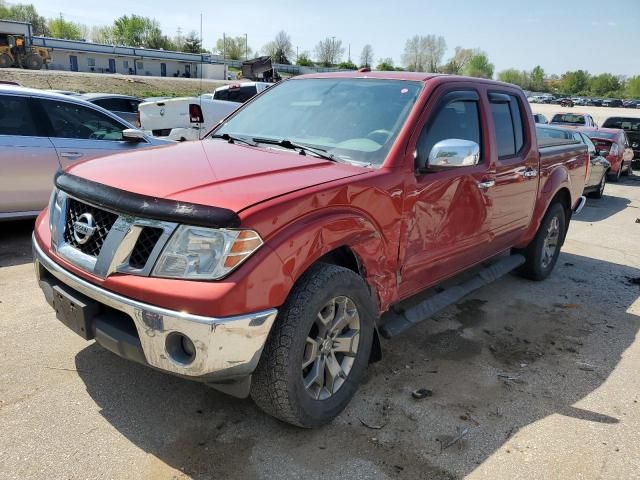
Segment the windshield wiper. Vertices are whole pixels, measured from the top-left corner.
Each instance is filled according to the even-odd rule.
[[[253,142],[280,146],[287,149],[299,150],[301,155],[305,155],[309,152],[321,158],[336,162],[340,162],[333,154],[329,153],[324,149],[317,147],[313,147],[295,142],[285,139],[277,140],[279,139],[259,138],[253,138]]]
[[[215,134],[210,137],[213,138],[219,138],[225,140],[229,143],[233,144],[233,143],[237,142],[256,147],[257,145],[256,143],[248,139],[242,137],[227,133],[221,134]]]

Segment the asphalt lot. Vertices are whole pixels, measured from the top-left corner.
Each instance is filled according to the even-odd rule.
[[[0,223],[0,383],[0,479],[206,479],[353,478],[446,479],[462,477],[500,479],[640,478],[640,286],[629,282],[640,275],[640,176],[607,186],[603,200],[590,200],[582,215],[574,219],[556,270],[546,282],[535,283],[511,276],[481,290],[444,313],[383,345],[384,359],[370,368],[368,378],[347,410],[327,428],[310,431],[296,429],[264,415],[248,400],[237,400],[200,385],[159,373],[123,360],[77,336],[56,320],[35,282],[30,253],[31,222]],[[422,386],[433,390],[433,397],[415,401],[409,392]]]
[[[564,107],[552,104],[530,104],[531,109],[534,114],[540,113],[546,116],[550,122],[554,114],[563,112],[580,113],[590,113],[597,124],[602,125],[607,118],[616,116],[640,118],[640,109],[615,108],[586,106]]]

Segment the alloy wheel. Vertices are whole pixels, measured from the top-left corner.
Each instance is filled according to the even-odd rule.
[[[557,216],[554,216],[550,222],[544,239],[541,263],[542,268],[545,269],[551,264],[559,244],[560,232],[560,222]]]
[[[302,363],[302,376],[305,389],[310,396],[317,400],[326,400],[337,392],[347,379],[355,361],[360,339],[360,319],[357,307],[349,297],[339,296],[333,298],[321,308],[307,336]]]

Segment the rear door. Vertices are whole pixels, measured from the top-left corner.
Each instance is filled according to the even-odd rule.
[[[529,227],[538,190],[539,156],[533,128],[526,121],[528,113],[521,101],[521,97],[513,92],[505,91],[491,90],[487,94],[495,138],[492,141],[491,157],[495,167],[495,183],[491,190],[491,197],[493,204],[490,230],[496,250],[509,247],[522,235],[523,231]]]
[[[52,189],[54,175],[59,166],[56,150],[44,131],[35,121],[36,116],[31,109],[31,99],[26,96],[2,94],[0,98],[0,214],[11,212],[34,212],[43,209],[46,205]]]
[[[410,141],[409,151],[413,152],[422,164],[429,156],[435,144],[444,140],[457,139],[472,141],[480,145],[480,159],[478,164],[417,173],[410,178],[406,191],[407,240],[404,253],[401,257],[401,274],[400,293],[402,297],[409,296],[490,256],[490,237],[488,228],[492,213],[492,202],[484,185],[494,177],[488,147],[488,132],[486,128],[486,113],[481,105],[479,92],[465,83],[447,85],[431,97],[419,123],[419,128]]]
[[[48,124],[49,137],[54,146],[63,167],[78,161],[99,157],[114,153],[143,148],[147,145],[147,141],[133,142],[123,140],[122,131],[130,126],[94,108],[73,102],[61,100],[52,100],[40,98],[37,103],[42,112],[42,116]]]

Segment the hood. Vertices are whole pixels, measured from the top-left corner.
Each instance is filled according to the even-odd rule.
[[[368,173],[368,169],[333,162],[308,155],[300,155],[295,151],[270,148],[257,148],[236,144],[230,144],[222,140],[204,140],[146,149],[103,157],[74,165],[67,170],[71,174],[123,190],[150,196],[205,205],[222,207],[238,212],[260,202],[298,190],[348,177]]]

